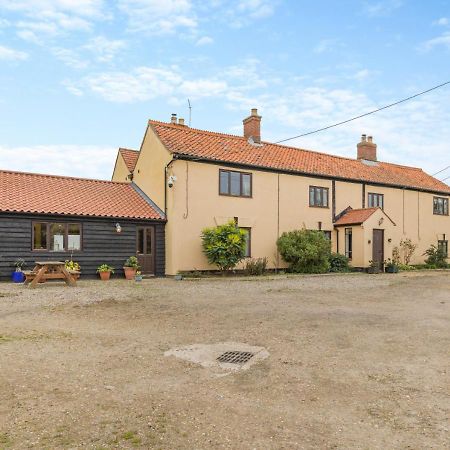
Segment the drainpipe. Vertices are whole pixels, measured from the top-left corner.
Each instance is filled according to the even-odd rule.
[[[177,156],[175,154],[172,158],[172,160],[165,166],[164,171],[164,212],[166,220],[167,222],[167,179],[168,171],[173,162],[175,162],[177,160]]]

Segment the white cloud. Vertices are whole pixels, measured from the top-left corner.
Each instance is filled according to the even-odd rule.
[[[336,46],[337,42],[335,39],[322,39],[314,48],[314,52],[319,54],[333,50]]]
[[[104,1],[102,0],[2,0],[0,3],[0,8],[12,11],[21,12],[30,15],[38,15],[50,12],[63,12],[84,17],[99,17],[103,15],[102,9],[103,11]]]
[[[364,13],[370,17],[376,17],[387,16],[397,9],[403,6],[403,0],[379,0],[381,1],[369,2],[364,3]]]
[[[101,62],[108,62],[112,60],[120,50],[124,49],[126,45],[125,41],[121,40],[110,40],[102,36],[97,36],[97,37],[90,39],[88,43],[84,47],[84,49],[88,50],[95,55],[97,60]]]
[[[129,31],[158,35],[163,34],[170,34],[175,32],[179,29],[187,29],[188,30],[197,28],[197,19],[194,13],[191,0],[119,0],[118,5],[119,10],[128,15],[128,27]]]
[[[74,51],[70,49],[56,47],[51,50],[54,56],[65,64],[69,67],[77,69],[84,69],[88,67],[89,63],[87,60],[83,59]]]
[[[444,33],[437,37],[424,42],[419,46],[419,50],[424,51],[429,51],[435,48],[435,47],[442,46],[446,47],[450,49],[450,32],[444,32]]]
[[[105,146],[85,145],[39,145],[37,146],[24,146],[12,147],[0,146],[0,167],[5,170],[13,170],[71,176],[89,178],[110,179],[113,170],[117,149],[112,147]],[[27,155],[27,158],[17,158],[17,155]],[[93,161],[87,165],[86,161]]]
[[[212,4],[217,9],[219,16],[224,17],[229,25],[239,28],[248,25],[256,20],[267,18],[273,14],[278,3],[277,0],[218,0]]]
[[[433,22],[433,25],[442,26],[446,26],[450,23],[448,18],[446,17],[441,17],[441,18]]]
[[[17,35],[24,40],[37,44],[43,45],[47,39],[59,37],[60,35],[76,32],[86,32],[92,29],[93,20],[104,19],[109,16],[103,12],[104,3],[103,0],[0,0],[0,10],[6,10],[19,16],[17,20],[13,23],[17,29]]]
[[[212,44],[214,41],[211,37],[207,36],[203,36],[196,41],[196,45],[198,46],[202,46]]]
[[[358,81],[363,81],[370,77],[372,74],[372,72],[367,69],[363,69],[358,71],[350,78],[352,78]]]
[[[7,47],[0,45],[0,60],[5,60],[16,61],[25,60],[28,58],[28,54],[22,51],[20,51]]]

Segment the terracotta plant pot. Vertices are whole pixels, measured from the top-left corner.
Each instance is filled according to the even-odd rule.
[[[99,272],[100,277],[102,281],[106,281],[110,279],[111,273],[110,271],[105,271],[107,272]]]
[[[125,278],[128,280],[133,280],[136,274],[137,270],[136,268],[130,267],[123,267],[125,275]]]

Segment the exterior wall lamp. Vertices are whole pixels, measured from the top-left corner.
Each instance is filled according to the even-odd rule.
[[[121,225],[118,223],[115,224],[116,233],[121,233],[122,229]]]

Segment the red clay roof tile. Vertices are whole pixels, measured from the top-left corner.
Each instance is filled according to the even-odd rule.
[[[243,137],[194,129],[184,126],[150,120],[149,124],[169,151],[176,154],[208,160],[286,171],[315,175],[319,175],[339,179],[346,179],[419,189],[450,194],[450,186],[432,177],[418,168],[404,166],[382,162],[369,163],[358,160],[336,156],[298,148],[264,142],[259,146],[250,143]]]
[[[38,174],[6,171],[0,170],[0,212],[14,212],[44,214],[73,215],[103,217],[164,220],[163,215],[137,192],[130,183],[126,183]]]
[[[121,154],[126,166],[130,172],[133,172],[137,162],[139,155],[139,151],[130,149],[123,148],[119,148],[119,153]]]
[[[373,207],[374,208],[352,209],[347,212],[337,220],[334,224],[335,226],[346,225],[355,225],[364,223],[367,219],[373,215],[379,208]]]

